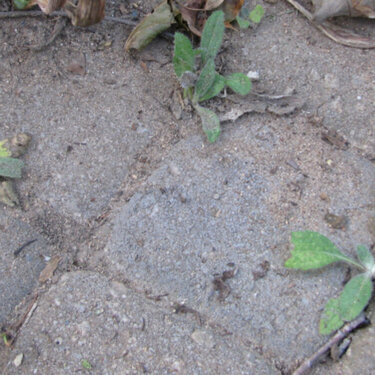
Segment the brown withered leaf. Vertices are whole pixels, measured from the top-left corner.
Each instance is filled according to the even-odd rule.
[[[30,6],[38,5],[43,12],[47,14],[53,13],[52,12],[60,9],[64,6],[67,1],[68,0],[33,0],[28,4],[27,8],[32,7]]]
[[[78,0],[78,4],[76,6],[72,1],[68,1],[65,5],[64,8],[68,15],[71,20],[73,26],[89,26],[95,24],[99,22],[104,18],[105,14],[105,0]]]
[[[175,22],[174,15],[170,6],[166,0],[156,7],[152,13],[144,18],[136,27],[131,33],[128,38],[125,45],[125,50],[128,51],[131,49],[141,49],[151,42],[156,36],[167,29]]]
[[[189,0],[184,2],[184,3],[177,1],[177,7],[180,13],[182,18],[187,24],[191,32],[197,36],[201,36],[204,24],[207,18],[205,7],[206,0]]]
[[[328,18],[339,16],[362,17],[371,18],[375,18],[375,1],[373,0],[311,0],[314,5],[315,12],[313,17],[315,21],[322,22]]]
[[[316,16],[321,20],[334,16],[329,12],[324,11],[324,15],[319,15],[319,13],[314,15],[301,5],[298,1],[294,0],[286,0],[294,7],[304,15],[309,21],[313,22],[314,26],[322,32],[328,37],[333,40],[337,43],[347,46],[355,48],[359,48],[368,49],[375,48],[375,40],[374,40],[361,36],[343,28],[333,24],[325,21],[320,24],[316,22]],[[366,14],[362,12],[361,16],[366,16]],[[369,13],[367,13],[367,17],[374,18],[373,16],[369,17]],[[352,0],[353,1],[352,5],[358,1]],[[330,1],[332,0],[327,0],[327,5]],[[331,16],[326,15],[331,14]],[[372,4],[374,1],[372,0]],[[358,11],[358,5],[357,8]]]
[[[225,0],[207,0],[205,4],[205,5],[204,9],[210,11],[208,10],[213,10],[219,7]]]
[[[40,274],[39,277],[39,282],[42,283],[43,283],[50,279],[57,268],[60,261],[62,259],[61,256],[57,255],[51,258],[51,259],[47,264]]]

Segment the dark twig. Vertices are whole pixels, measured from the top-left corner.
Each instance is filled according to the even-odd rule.
[[[13,253],[16,258],[19,254],[20,254],[22,250],[26,248],[28,246],[37,241],[37,239],[32,239],[34,240],[31,240],[27,242],[14,251],[14,253]]]
[[[47,15],[41,11],[9,11],[7,12],[0,12],[0,19],[9,18],[13,18],[32,17],[37,17],[46,16],[47,18]],[[49,16],[67,16],[66,12],[60,11],[55,11]]]
[[[361,325],[368,324],[368,320],[363,311],[357,318],[352,321],[348,323],[341,329],[325,344],[320,348],[310,357],[306,360],[294,371],[292,375],[303,375],[313,367],[320,357],[327,353],[331,348],[335,346],[339,343],[347,336],[356,329],[360,327]]]
[[[41,11],[10,11],[6,12],[0,12],[0,19],[11,18],[34,17],[43,17],[43,16],[47,17],[47,15]],[[104,20],[105,22],[120,23],[125,24],[130,26],[134,26],[138,23],[136,22],[125,18],[105,16]],[[48,16],[52,16],[67,17],[69,16],[63,11],[55,11]]]

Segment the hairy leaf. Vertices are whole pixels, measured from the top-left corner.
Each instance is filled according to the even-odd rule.
[[[210,143],[211,142],[212,143],[216,141],[220,134],[220,123],[219,119],[216,114],[212,111],[206,108],[202,107],[198,105],[194,105],[197,112],[201,118],[202,124],[202,128],[206,135]]]
[[[200,97],[198,101],[202,101],[210,99],[216,96],[224,89],[225,85],[225,78],[219,74],[217,72],[213,83],[204,96]]]
[[[294,250],[292,250],[292,257],[287,260],[285,264],[286,267],[304,270],[319,268],[338,261],[345,261],[353,264],[352,260],[340,252],[334,244],[326,237],[316,232],[310,231],[299,231],[297,232],[293,232],[291,241],[294,245]]]
[[[5,141],[1,141],[0,144],[0,157],[7,157],[11,156],[11,152],[5,147],[3,146],[6,141],[7,143],[6,139]]]
[[[241,29],[247,29],[250,25],[251,24],[249,20],[245,19],[240,16],[238,16],[237,15],[236,20],[238,24]]]
[[[256,5],[254,9],[250,12],[249,17],[251,21],[257,24],[260,23],[260,22],[264,15],[264,9],[260,4]]]
[[[199,76],[195,86],[195,90],[194,97],[195,95],[195,100],[199,101],[199,99],[205,96],[211,87],[214,83],[216,75],[215,68],[214,60],[213,59],[209,59],[203,68]]]
[[[235,92],[241,95],[246,95],[251,91],[251,87],[252,87],[251,81],[245,74],[241,73],[234,73],[227,77],[226,78],[226,85],[227,85]]]
[[[373,270],[375,266],[375,261],[373,256],[367,247],[363,245],[359,245],[357,248],[357,254],[358,258],[368,271],[373,271]]]
[[[13,5],[14,3],[15,8],[21,10],[27,8],[28,6],[31,1],[32,0],[13,0]]]
[[[350,321],[356,318],[362,311],[367,305],[371,297],[372,293],[372,284],[371,279],[368,274],[359,274],[350,280],[345,286],[339,298],[339,312],[342,319],[346,321]]]
[[[88,370],[92,369],[92,366],[89,361],[88,361],[84,359],[83,361],[82,359],[81,365],[82,363],[82,367]]]
[[[320,334],[325,335],[330,334],[343,326],[344,322],[340,317],[339,312],[339,299],[330,299],[325,306],[319,325],[319,330]]]
[[[23,166],[23,162],[20,160],[15,158],[7,157],[3,157],[1,158],[0,159],[0,176],[11,178],[21,178],[21,170]]]
[[[167,0],[164,0],[159,6],[154,9],[154,12],[144,18],[136,27],[131,33],[128,38],[125,45],[125,50],[128,51],[131,49],[141,49],[151,42],[156,36],[170,27],[175,21],[173,13],[169,5]]]
[[[221,11],[214,11],[211,15],[207,20],[202,34],[200,47],[202,51],[202,63],[205,64],[209,60],[215,58],[221,46],[225,28],[224,23],[224,13]]]
[[[182,33],[176,32],[175,34],[173,63],[175,72],[177,77],[181,77],[183,73],[187,71],[194,72],[195,54],[191,43],[189,39]]]

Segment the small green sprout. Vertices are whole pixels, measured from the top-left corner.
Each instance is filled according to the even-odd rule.
[[[28,7],[32,0],[13,0],[13,3],[15,8],[20,10],[24,9]]]
[[[243,7],[240,13],[241,14],[236,17],[236,20],[238,24],[241,29],[246,29],[250,27],[251,26],[257,26],[261,21],[263,17],[265,12],[263,7],[259,4],[255,6],[255,8],[251,11]]]
[[[83,368],[88,370],[92,369],[92,366],[88,360],[84,359],[85,360],[82,360],[81,364]]]
[[[307,270],[320,268],[336,262],[342,261],[354,266],[362,271],[362,272],[351,279],[345,286],[338,298],[333,298],[328,301],[322,315],[319,326],[319,333],[327,335],[341,328],[345,323],[353,320],[363,311],[368,304],[372,296],[373,286],[372,280],[375,276],[375,261],[373,256],[367,247],[363,245],[357,246],[357,255],[359,262],[341,253],[337,247],[326,237],[316,232],[310,231],[302,231],[298,232],[293,232],[291,241],[294,245],[291,258],[286,261],[285,266],[288,268]]]
[[[221,11],[215,11],[207,20],[201,38],[200,48],[194,49],[189,39],[184,35],[178,32],[175,35],[175,42],[173,62],[175,72],[184,91],[185,96],[189,98],[194,108],[201,118],[203,130],[210,142],[215,142],[219,136],[221,131],[219,118],[214,112],[201,106],[200,103],[216,96],[227,86],[237,93],[243,95],[249,94],[251,87],[251,81],[245,74],[239,73],[235,73],[225,77],[216,72],[215,67],[215,58],[218,53],[222,43],[225,28],[224,23],[224,13]],[[200,66],[196,67],[196,59],[199,54],[200,58]]]

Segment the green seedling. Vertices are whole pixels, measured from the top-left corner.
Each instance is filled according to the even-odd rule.
[[[92,369],[92,366],[88,360],[84,359],[85,360],[82,360],[81,364],[83,368],[88,370]]]
[[[202,35],[199,49],[194,49],[190,41],[184,34],[177,32],[175,35],[175,42],[173,62],[175,72],[184,91],[184,95],[189,98],[194,108],[200,117],[202,122],[202,128],[210,142],[215,142],[219,136],[221,131],[219,118],[214,112],[201,106],[200,103],[216,96],[227,86],[237,93],[243,95],[249,94],[251,87],[251,81],[245,74],[239,73],[234,73],[227,77],[220,75],[215,69],[215,58],[218,53],[222,43],[225,28],[224,23],[224,13],[221,11],[215,11],[207,20]],[[197,64],[197,57],[200,56],[200,64]]]
[[[243,7],[240,13],[241,14],[236,17],[236,20],[238,24],[241,29],[246,29],[252,26],[254,27],[260,23],[263,17],[265,12],[263,7],[260,5],[256,5],[254,9],[251,11]]]
[[[13,0],[13,3],[15,8],[20,10],[25,9],[30,5],[28,4],[32,1],[30,0]]]
[[[5,141],[1,141],[3,142],[0,142],[0,177],[17,178],[21,178],[21,170],[23,166],[23,162],[21,160],[14,158],[10,157],[11,154],[9,150],[5,147],[2,145],[6,142]]]
[[[308,270],[320,268],[336,262],[345,262],[363,271],[351,279],[345,286],[338,298],[332,298],[327,302],[320,321],[319,330],[321,334],[327,335],[341,328],[345,323],[353,320],[363,311],[368,304],[372,295],[373,285],[372,280],[375,276],[375,261],[373,256],[366,246],[360,245],[357,248],[357,255],[359,262],[341,253],[337,247],[326,237],[316,232],[310,231],[301,231],[297,232],[293,232],[291,241],[294,245],[291,258],[286,261],[285,266],[289,268],[304,270]]]

